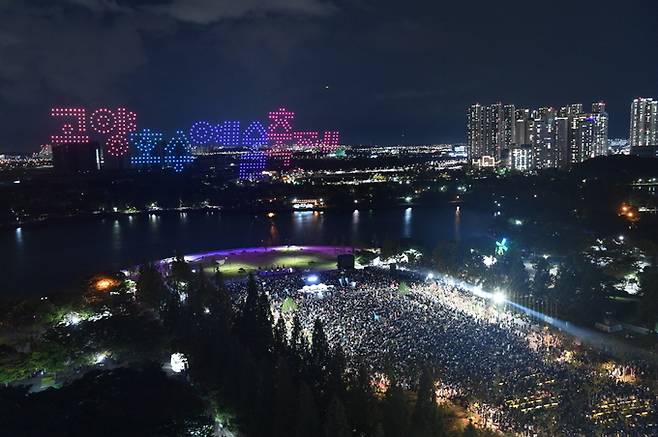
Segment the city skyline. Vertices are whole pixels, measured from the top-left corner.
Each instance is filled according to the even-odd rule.
[[[629,104],[637,96],[658,96],[658,64],[649,60],[634,68],[658,37],[654,21],[656,4],[646,1],[627,6],[605,1],[594,10],[587,5],[570,5],[566,15],[558,7],[542,10],[539,18],[532,8],[520,4],[512,14],[491,5],[465,6],[411,5],[401,9],[396,3],[340,2],[311,0],[250,3],[231,7],[219,2],[195,1],[193,5],[177,1],[146,2],[64,1],[52,5],[33,1],[4,3],[0,8],[0,59],[0,105],[4,122],[0,130],[0,153],[33,151],[47,134],[48,108],[56,106],[124,106],[144,115],[141,126],[174,131],[204,117],[216,120],[247,119],[281,105],[305,114],[302,124],[333,126],[343,132],[346,143],[369,144],[464,142],[463,112],[473,102],[513,101],[520,107],[534,107],[542,102],[605,101],[610,115],[610,137],[627,137]],[[600,31],[585,44],[574,44],[574,35],[586,35],[593,22]],[[583,30],[565,35],[554,31],[556,24]]]
[[[552,106],[544,106],[536,108],[520,108],[511,103],[505,104],[498,102],[490,105],[472,104],[468,110],[466,126],[468,155],[471,163],[481,167],[506,167],[516,170],[527,170],[547,168],[567,167],[595,157],[608,155],[610,151],[609,131],[609,119],[605,102],[593,102],[590,110],[585,111],[583,103],[574,103],[556,108]],[[641,132],[644,146],[655,144],[656,131],[655,110],[646,112],[645,107],[654,108],[653,99],[636,99],[631,108],[631,117],[637,120],[631,123],[630,137],[637,137]],[[641,104],[641,110],[635,108]]]

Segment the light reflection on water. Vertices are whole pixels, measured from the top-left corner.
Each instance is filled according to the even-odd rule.
[[[334,211],[278,213],[270,219],[265,214],[192,212],[156,214],[138,214],[128,217],[73,221],[5,230],[0,231],[0,254],[4,255],[8,273],[0,293],[15,294],[42,294],[46,292],[66,288],[77,283],[82,277],[104,270],[120,268],[171,256],[177,251],[184,253],[197,253],[208,250],[255,246],[296,244],[305,245],[323,244],[332,245],[379,245],[387,238],[394,241],[404,237],[433,249],[438,241],[463,238],[485,233],[491,220],[490,216],[466,211],[456,214],[454,207],[434,208],[415,207],[402,209],[376,210],[338,210]]]
[[[406,238],[410,238],[411,236],[412,214],[412,209],[411,207],[407,207],[404,211],[404,216],[403,237]]]

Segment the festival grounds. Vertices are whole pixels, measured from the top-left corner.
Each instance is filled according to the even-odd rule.
[[[216,251],[193,255],[185,256],[186,261],[190,262],[195,266],[203,268],[206,273],[211,274],[218,268],[226,278],[245,276],[250,273],[283,271],[287,269],[293,269],[299,271],[324,271],[337,269],[337,256],[341,254],[352,254],[353,249],[348,247],[322,246],[278,246],[276,247],[260,247],[235,249]]]

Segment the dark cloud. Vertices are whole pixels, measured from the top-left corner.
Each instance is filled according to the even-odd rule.
[[[150,10],[168,15],[180,21],[201,24],[209,24],[224,20],[251,17],[260,17],[275,14],[310,16],[324,16],[335,12],[336,8],[330,3],[320,0],[237,0],[173,0],[167,3],[150,7]]]
[[[19,104],[27,104],[42,100],[44,95],[57,96],[66,96],[73,99],[83,98],[87,100],[93,100],[109,95],[116,90],[117,81],[141,66],[146,62],[141,36],[131,16],[119,13],[101,23],[101,17],[94,17],[85,11],[62,6],[36,7],[26,2],[21,6],[0,10],[0,86],[0,99]]]

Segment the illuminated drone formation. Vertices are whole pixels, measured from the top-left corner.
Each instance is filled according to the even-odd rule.
[[[51,143],[54,145],[69,143],[82,143],[89,142],[91,138],[87,135],[86,120],[86,110],[83,108],[51,108],[51,117],[68,117],[75,118],[75,123],[66,123],[62,125],[60,134],[54,135],[51,136]]]
[[[212,144],[215,142],[216,132],[215,127],[207,121],[200,121],[195,123],[194,123],[190,129],[189,134],[191,140],[193,144],[203,146],[207,146]]]
[[[291,147],[293,139],[292,121],[296,115],[292,112],[288,111],[284,108],[280,108],[276,111],[269,112],[268,116],[270,123],[268,127],[268,138],[272,145],[271,149],[268,150],[268,156],[276,160],[280,160],[284,168],[289,167],[292,155]]]
[[[175,172],[181,172],[185,166],[193,162],[195,157],[191,155],[192,147],[187,137],[183,131],[177,131],[174,137],[172,137],[164,148],[165,155],[164,160],[165,165],[173,168]]]
[[[89,117],[89,127],[92,132],[106,137],[105,148],[106,152],[112,156],[119,157],[126,155],[129,151],[129,145],[128,134],[136,130],[136,114],[124,108],[117,108],[115,112],[103,107],[94,111]],[[69,143],[85,143],[90,141],[90,137],[87,132],[87,117],[85,108],[52,108],[51,117],[72,117],[76,119],[75,123],[66,123],[62,125],[60,134],[51,136],[51,144],[58,145]]]
[[[339,147],[339,131],[325,131],[324,134],[323,140],[320,141],[319,146],[321,153],[334,153]]]
[[[267,157],[264,151],[256,150],[251,150],[240,156],[239,171],[239,179],[247,180],[253,180],[259,178],[266,167]]]
[[[253,150],[255,148],[266,146],[268,142],[268,135],[266,130],[261,123],[256,121],[251,123],[245,130],[243,137],[243,143],[248,147]]]
[[[216,127],[216,140],[217,144],[228,147],[234,147],[242,145],[240,139],[241,138],[240,123],[239,121],[226,121]]]
[[[136,114],[124,108],[113,110],[106,108],[95,109],[89,116],[85,108],[52,108],[51,117],[66,117],[74,120],[62,124],[59,132],[51,137],[51,143],[56,146],[67,143],[86,143],[91,141],[92,135],[104,137],[104,151],[115,158],[130,155],[130,163],[134,166],[163,164],[179,171],[193,160],[191,152],[193,146],[241,147],[245,146],[250,149],[240,157],[239,176],[249,178],[260,175],[265,168],[268,158],[279,162],[283,168],[290,167],[293,148],[318,151],[322,153],[333,153],[339,148],[339,131],[324,131],[322,138],[319,131],[294,131],[293,126],[295,113],[284,108],[280,108],[269,113],[267,127],[257,121],[252,122],[242,131],[240,121],[225,121],[219,124],[203,121],[195,122],[187,132],[178,131],[174,137],[164,147],[164,159],[158,151],[158,145],[165,140],[161,133],[145,129],[137,131]]]
[[[253,180],[259,178],[266,167],[267,156],[260,148],[266,146],[268,139],[267,132],[260,122],[253,122],[247,128],[244,133],[244,137],[243,142],[249,147],[249,151],[240,157],[239,170],[239,179],[246,179]]]
[[[130,141],[133,146],[135,152],[131,158],[131,164],[138,166],[160,164],[162,160],[157,154],[157,146],[163,141],[164,137],[162,133],[150,131],[149,129],[144,129],[130,134]]]

